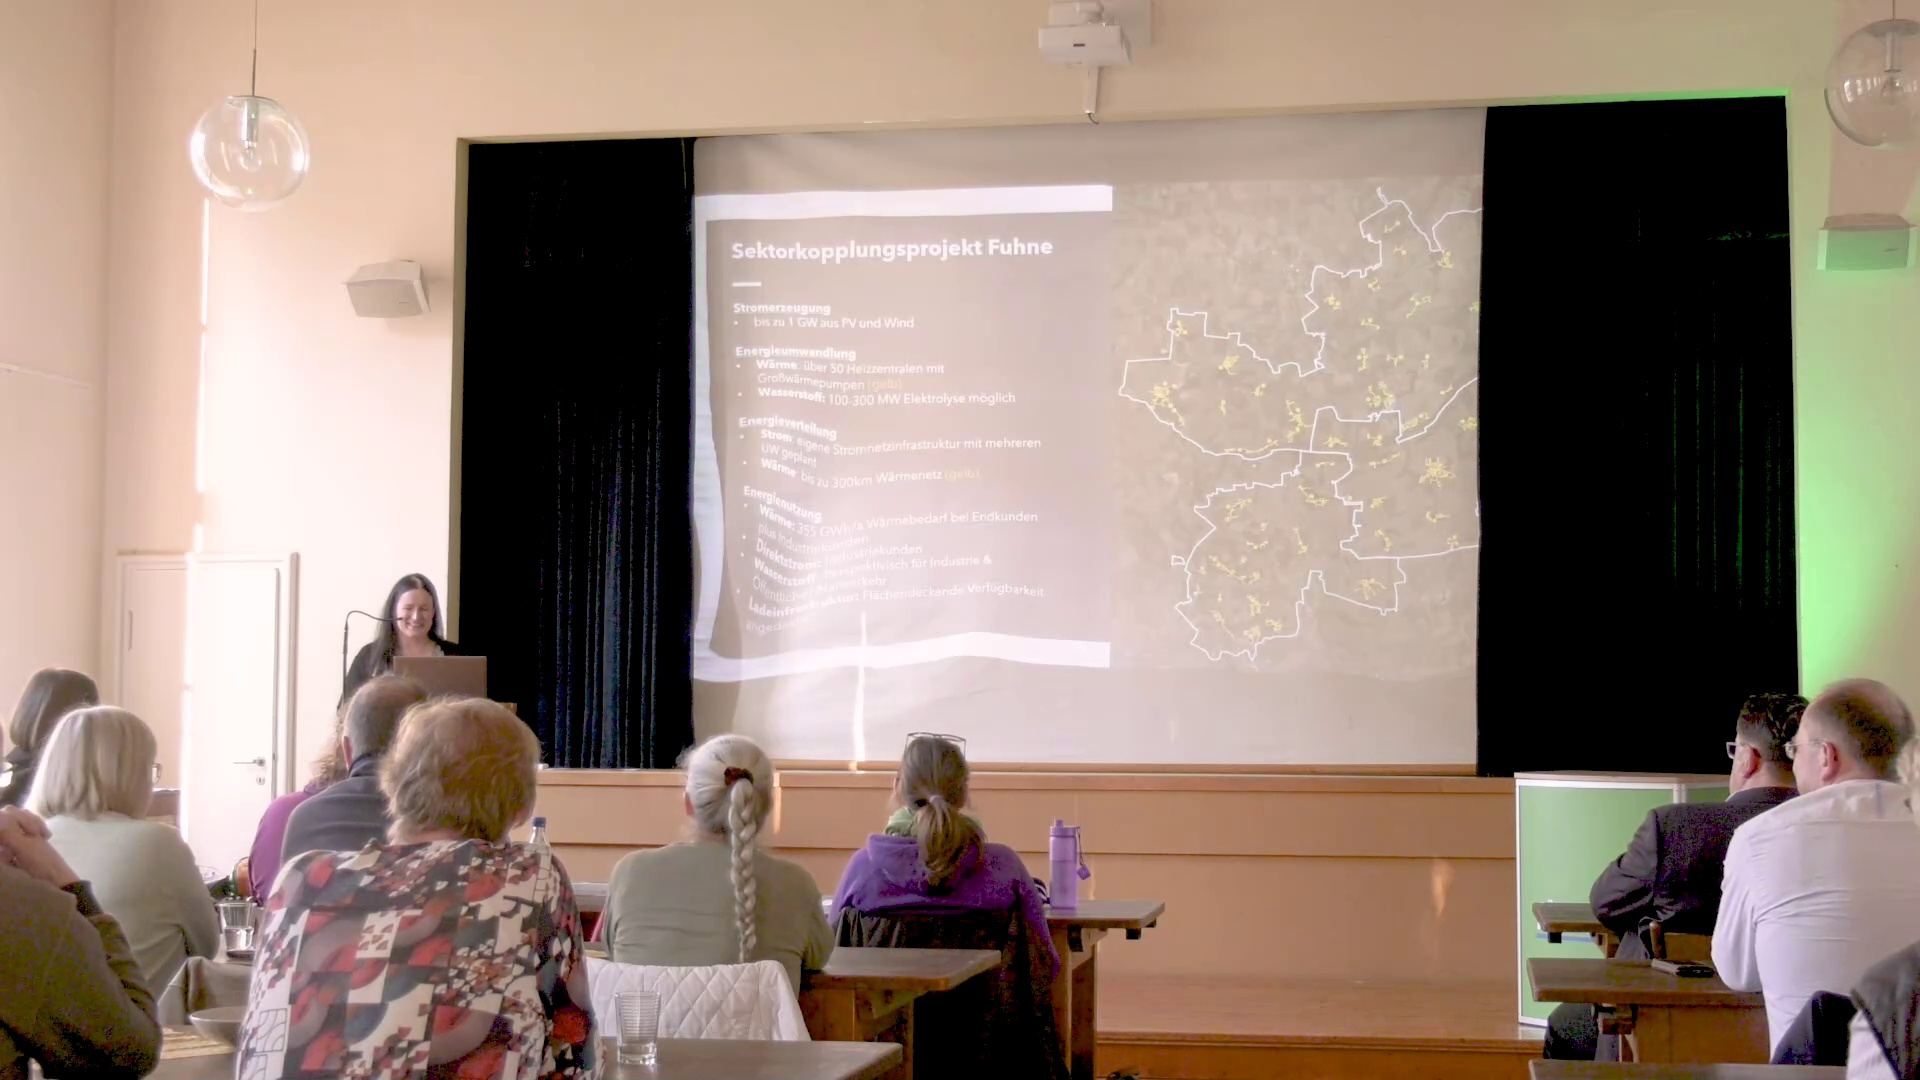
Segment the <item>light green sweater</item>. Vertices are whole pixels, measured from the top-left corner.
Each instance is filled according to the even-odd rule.
[[[177,830],[165,824],[108,813],[93,821],[62,815],[47,820],[53,846],[79,876],[91,882],[101,908],[120,924],[148,988],[158,996],[190,956],[215,957],[219,946],[218,916],[190,849]]]
[[[614,869],[609,881],[604,936],[614,962],[666,966],[703,966],[737,963],[739,951],[729,846],[723,841],[693,841],[626,855]],[[757,947],[752,958],[781,961],[797,992],[803,970],[819,970],[833,949],[833,934],[822,913],[821,894],[807,870],[763,851],[755,853]]]

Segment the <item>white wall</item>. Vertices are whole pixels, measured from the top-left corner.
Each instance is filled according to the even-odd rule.
[[[102,460],[100,399],[104,365],[107,188],[112,66],[111,3],[107,0],[0,0],[0,728],[10,718],[15,697],[32,671],[54,664],[97,673]]]
[[[676,0],[336,0],[262,7],[261,88],[300,115],[314,140],[315,172],[294,201],[267,215],[213,215],[202,489],[194,479],[201,202],[183,156],[184,137],[202,108],[246,83],[246,24],[236,0],[121,0],[117,6],[105,550],[187,548],[199,526],[205,551],[300,551],[299,722],[304,747],[319,745],[336,697],[340,611],[374,603],[402,571],[444,576],[448,552],[457,139],[486,137],[696,133],[1063,120],[1078,117],[1078,79],[1040,62],[1033,43],[1042,0],[754,0],[697,4]],[[1841,278],[1812,272],[1813,240],[1836,182],[1910,207],[1910,159],[1834,153],[1818,86],[1842,26],[1877,17],[1830,0],[1461,0],[1360,4],[1345,0],[1160,0],[1156,44],[1106,82],[1109,118],[1789,88],[1803,502],[1802,559],[1822,594],[1856,597],[1848,619],[1812,608],[1804,651],[1810,681],[1853,671],[1903,676],[1920,630],[1905,614],[1915,594],[1916,531],[1841,519],[1849,492],[1870,492],[1889,522],[1920,522],[1920,463],[1901,438],[1920,423],[1920,369],[1909,365],[1920,324],[1914,275]],[[424,262],[437,298],[431,316],[390,324],[353,317],[337,283],[357,264],[399,256]],[[484,478],[468,477],[467,501],[484,500]]]

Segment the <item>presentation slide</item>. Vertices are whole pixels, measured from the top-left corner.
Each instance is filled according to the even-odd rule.
[[[962,734],[978,761],[1176,764],[1471,764],[1477,573],[1477,339],[1481,112],[1447,112],[1076,128],[701,140],[696,159],[696,726],[753,734],[781,759],[884,760],[916,729]]]

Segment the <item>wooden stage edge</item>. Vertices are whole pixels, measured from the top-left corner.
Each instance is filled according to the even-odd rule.
[[[1433,983],[1343,982],[1118,976],[1102,978],[1095,1076],[1125,1070],[1158,1080],[1276,1080],[1306,1076],[1329,1080],[1527,1080],[1529,1062],[1541,1054],[1541,1029],[1518,1024],[1516,995],[1511,982]]]

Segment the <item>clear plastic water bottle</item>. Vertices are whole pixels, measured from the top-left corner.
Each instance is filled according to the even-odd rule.
[[[532,832],[530,837],[529,844],[535,850],[550,854],[551,848],[546,831],[546,820],[544,816],[537,816],[532,819]]]

